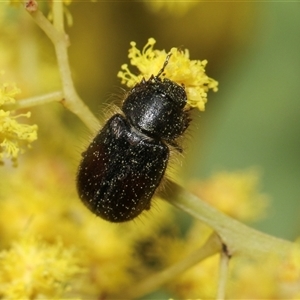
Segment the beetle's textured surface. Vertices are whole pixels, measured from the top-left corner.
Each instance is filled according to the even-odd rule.
[[[95,213],[106,220],[118,222],[130,220],[140,214],[142,210],[150,208],[150,200],[164,173],[167,164],[169,153],[168,147],[159,141],[148,140],[144,135],[134,131],[122,115],[115,115],[109,120],[105,126],[95,138],[83,156],[78,175],[78,188],[81,198],[87,206]]]
[[[106,124],[99,132],[83,155],[77,175],[77,189],[80,197],[86,206],[97,215],[109,221],[116,222],[122,222],[131,220],[137,216],[144,210],[150,209],[151,199],[161,181],[166,169],[169,157],[169,149],[168,144],[177,147],[176,138],[183,134],[189,124],[188,111],[184,110],[186,102],[186,94],[184,88],[167,79],[162,80],[157,76],[153,76],[147,81],[143,80],[132,89],[124,101],[122,109],[124,115],[117,114],[110,118]]]
[[[127,117],[135,127],[150,136],[168,141],[173,140],[183,133],[187,127],[189,122],[187,114],[183,109],[186,103],[186,95],[184,89],[175,83],[165,78],[164,81],[156,80],[153,78],[148,81],[143,81],[133,88],[124,102],[123,107],[123,111]]]

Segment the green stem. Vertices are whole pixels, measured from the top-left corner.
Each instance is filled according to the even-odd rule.
[[[257,257],[270,254],[271,253],[284,256],[291,250],[293,243],[265,234],[249,227],[240,222],[225,215],[213,207],[187,191],[177,184],[171,181],[167,181],[165,188],[160,194],[161,197],[170,203],[210,226],[213,229],[218,233],[224,243],[227,247],[231,255],[244,254]]]
[[[54,102],[62,102],[64,98],[63,92],[61,91],[57,91],[51,93],[42,95],[19,100],[12,104],[6,105],[4,107],[9,110],[13,110],[26,108],[49,103]]]
[[[226,286],[228,274],[229,263],[230,257],[227,252],[227,251],[222,250],[220,254],[219,274],[218,287],[216,300],[224,300],[226,295]]]
[[[53,1],[53,11],[54,25],[44,16],[40,10],[35,11],[30,13],[33,19],[38,25],[47,35],[53,43],[55,48],[58,64],[61,79],[64,98],[63,96],[62,104],[68,109],[80,118],[91,131],[100,126],[99,121],[84,103],[78,95],[75,89],[72,78],[69,63],[68,52],[67,54],[68,41],[67,36],[64,31],[63,22],[63,3],[60,1]]]

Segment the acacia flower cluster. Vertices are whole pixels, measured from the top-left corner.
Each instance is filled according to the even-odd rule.
[[[32,237],[23,236],[14,242],[10,249],[0,252],[0,262],[1,266],[0,273],[0,296],[9,299],[26,299],[49,298],[58,298],[65,294],[70,289],[69,284],[70,280],[83,271],[78,266],[78,261],[77,254],[70,249],[66,249],[63,244],[59,241],[51,245]]]
[[[3,105],[7,104],[11,104],[15,103],[15,96],[20,93],[20,91],[15,84],[9,83],[3,83],[0,87],[0,163],[3,163],[4,158],[10,158],[16,165],[17,158],[20,153],[24,152],[25,148],[28,148],[33,141],[37,139],[37,125],[31,125],[19,123],[16,119],[23,117],[30,118],[30,111],[25,114],[20,114],[14,115],[12,111],[7,111],[3,109]]]
[[[131,42],[128,56],[132,65],[137,67],[139,71],[139,75],[134,75],[130,70],[127,64],[123,64],[121,67],[122,71],[119,71],[117,76],[121,79],[122,84],[126,84],[130,89],[144,78],[147,80],[153,75],[158,74],[164,64],[165,61],[168,54],[172,54],[162,76],[184,86],[187,94],[187,104],[191,107],[196,107],[201,111],[205,111],[205,105],[207,101],[207,92],[211,89],[216,92],[218,89],[218,82],[206,75],[205,68],[207,64],[207,60],[190,60],[188,49],[182,50],[173,47],[168,53],[164,50],[155,50],[154,46],[156,42],[154,38],[149,38],[147,44],[143,47],[142,51],[137,48],[135,42]]]

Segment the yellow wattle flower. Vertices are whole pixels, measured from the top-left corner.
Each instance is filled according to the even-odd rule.
[[[140,73],[138,76],[131,72],[127,64],[123,64],[121,67],[122,70],[118,72],[117,76],[121,79],[121,83],[127,85],[130,89],[144,78],[147,80],[153,75],[157,75],[162,68],[168,54],[172,54],[162,76],[167,78],[179,84],[184,86],[187,94],[187,104],[191,107],[197,108],[201,111],[205,111],[205,105],[207,101],[207,92],[211,89],[216,92],[218,89],[218,82],[206,75],[205,68],[207,64],[207,60],[190,60],[188,49],[182,50],[173,47],[168,53],[164,50],[155,50],[154,46],[156,42],[154,38],[149,38],[147,43],[142,50],[137,49],[135,41],[130,43],[131,47],[129,50],[129,57],[131,65],[136,66]]]
[[[19,123],[17,119],[21,117],[30,117],[30,112],[23,114],[13,115],[11,111],[4,110],[2,106],[6,104],[11,104],[15,103],[15,96],[20,93],[20,91],[15,84],[4,83],[0,88],[0,163],[3,163],[4,158],[9,158],[16,164],[17,159],[19,154],[23,152],[25,148],[28,148],[33,141],[37,139],[37,125],[31,125]]]

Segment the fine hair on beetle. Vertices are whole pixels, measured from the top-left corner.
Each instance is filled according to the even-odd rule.
[[[162,67],[156,75],[151,75],[148,81],[144,78],[126,93],[120,106],[110,105],[110,116],[103,127],[97,133],[87,149],[82,155],[82,159],[78,169],[77,178],[77,189],[79,196],[83,202],[92,212],[108,221],[115,222],[124,222],[135,219],[145,210],[149,210],[153,203],[153,198],[164,186],[164,178],[173,161],[178,159],[178,155],[182,154],[181,141],[190,123],[190,108],[186,108],[187,99],[184,87],[166,78],[161,78],[172,54],[168,54]]]
[[[104,110],[105,116],[106,121],[113,115],[117,113],[123,114],[121,107],[124,101],[127,97],[130,91],[120,87],[120,90],[119,94],[110,94],[110,102]],[[170,151],[169,164],[168,169],[172,167],[172,164],[181,163],[181,159],[178,157],[183,158],[183,154],[182,143],[183,139],[187,140],[186,138],[189,132],[185,131],[184,136],[180,136],[176,138],[176,142],[180,148],[176,149],[173,145],[169,144]],[[166,58],[162,67],[156,75],[151,75],[149,79],[156,80],[160,77],[164,75],[165,68],[166,68],[173,53],[169,53]],[[180,48],[178,48],[178,51],[184,51]],[[144,77],[142,80],[147,81]],[[163,182],[162,183],[158,188],[162,186]],[[184,89],[184,85],[180,85],[183,87]],[[164,181],[164,177],[163,179],[162,181]]]
[[[123,114],[121,108],[124,101],[128,95],[131,90],[124,89],[123,87],[118,87],[118,92],[110,94],[108,99],[108,103],[103,103],[100,105],[104,108],[101,111],[103,124],[107,122],[107,120],[115,114]],[[181,163],[181,159],[183,158],[183,148],[182,150],[183,138],[185,141],[189,134],[187,129],[184,134],[184,137],[180,136],[176,138],[176,142],[180,148],[176,149],[173,145],[169,145],[170,150],[170,154],[169,163],[168,169],[172,167],[171,164]],[[165,68],[166,68],[173,53],[169,53],[166,58],[162,67],[156,75],[151,75],[149,79],[155,80],[164,75]],[[184,51],[180,48],[178,48],[178,51]],[[142,78],[142,81],[148,81],[144,78]],[[184,88],[184,84],[180,85]],[[188,110],[192,110],[189,107]],[[160,186],[163,185],[163,181]],[[164,182],[164,177],[163,180]]]

